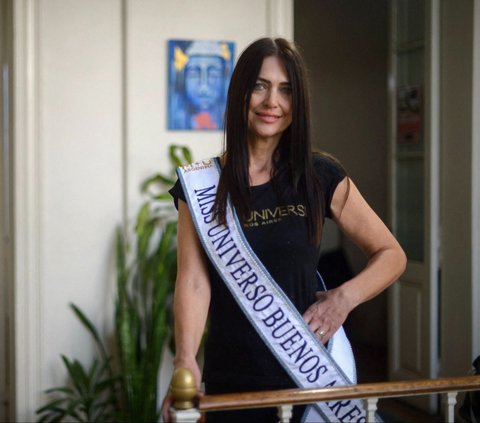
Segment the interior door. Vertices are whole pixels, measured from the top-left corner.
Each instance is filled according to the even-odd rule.
[[[433,378],[438,374],[438,329],[439,315],[438,296],[440,271],[439,258],[439,156],[438,134],[439,122],[439,74],[439,1],[392,0],[391,5],[390,79],[389,83],[391,119],[391,224],[394,232],[407,254],[408,262],[406,271],[390,291],[389,350],[389,377],[394,380]],[[405,399],[409,402],[430,412],[436,411],[438,399],[434,396],[419,396]]]

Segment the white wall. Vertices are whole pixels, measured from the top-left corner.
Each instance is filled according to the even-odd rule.
[[[236,56],[254,39],[266,34],[267,12],[266,3],[253,0],[241,1],[191,0],[129,1],[127,8],[127,66],[126,70],[128,118],[127,141],[128,172],[127,183],[130,216],[135,207],[139,182],[160,167],[167,168],[166,147],[172,143],[189,145],[196,159],[211,157],[220,151],[223,133],[219,131],[192,132],[186,131],[166,131],[166,107],[167,67],[165,59],[167,54],[167,40],[173,38],[222,39],[236,41]]]
[[[114,292],[113,237],[115,226],[134,215],[139,202],[138,185],[145,177],[158,170],[167,170],[166,150],[170,142],[190,145],[196,159],[219,153],[222,132],[167,132],[166,127],[166,40],[174,38],[225,39],[236,42],[237,55],[247,44],[260,36],[281,34],[292,37],[292,0],[201,0],[126,0],[16,0],[15,7],[15,222],[16,397],[17,421],[34,420],[34,410],[43,400],[41,390],[65,382],[59,354],[88,360],[93,350],[90,338],[68,308],[69,301],[78,304],[105,333],[110,333]]]
[[[62,336],[67,324],[75,324],[75,319],[65,305],[67,300],[77,302],[98,322],[111,301],[107,293],[111,270],[112,245],[114,226],[121,222],[122,186],[122,116],[120,112],[121,96],[121,41],[119,37],[121,16],[117,1],[95,2],[62,1],[54,2],[50,0],[40,4],[39,17],[39,125],[37,134],[40,147],[40,168],[38,186],[40,190],[41,272],[44,345],[45,359],[61,351],[73,354],[79,351],[81,356],[88,355],[89,349],[80,327],[76,326]],[[43,368],[42,380],[51,381],[57,366],[55,360]],[[92,288],[97,295],[91,295]]]

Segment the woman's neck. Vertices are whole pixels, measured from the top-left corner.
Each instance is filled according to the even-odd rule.
[[[278,144],[279,143],[263,142],[254,142],[249,144],[249,180],[251,186],[260,185],[269,181],[273,175],[272,176],[273,166],[273,155]]]

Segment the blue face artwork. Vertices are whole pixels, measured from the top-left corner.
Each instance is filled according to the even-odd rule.
[[[209,41],[193,41],[171,40],[169,44],[170,65],[169,72],[169,87],[168,128],[184,130],[209,130],[222,129],[226,98],[226,94],[233,64],[233,43]]]
[[[224,72],[225,66],[224,61],[220,57],[210,56],[198,56],[190,58],[185,68],[185,91],[186,97],[189,103],[194,109],[206,111],[215,109],[219,102],[223,100],[224,92]]]

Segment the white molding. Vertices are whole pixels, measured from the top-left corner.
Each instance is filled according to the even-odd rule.
[[[271,37],[282,37],[293,41],[294,31],[294,23],[293,0],[267,0],[266,4],[267,6],[267,35]]]
[[[35,410],[39,404],[41,390],[42,336],[40,257],[40,212],[41,208],[40,145],[38,126],[38,29],[38,12],[39,4],[37,0],[14,0],[14,129],[14,235],[15,239],[14,262],[14,273],[15,367],[15,397],[16,421],[35,421]]]
[[[480,112],[480,4],[480,0],[475,0],[473,6],[473,54],[472,106],[472,158],[471,167],[472,171],[471,190],[472,213],[471,222],[471,254],[472,272],[471,276],[472,286],[471,299],[472,297],[472,314],[471,318],[472,326],[472,359],[480,354],[480,264],[479,260],[480,254],[480,171],[479,167],[480,159],[480,122],[476,117]]]

